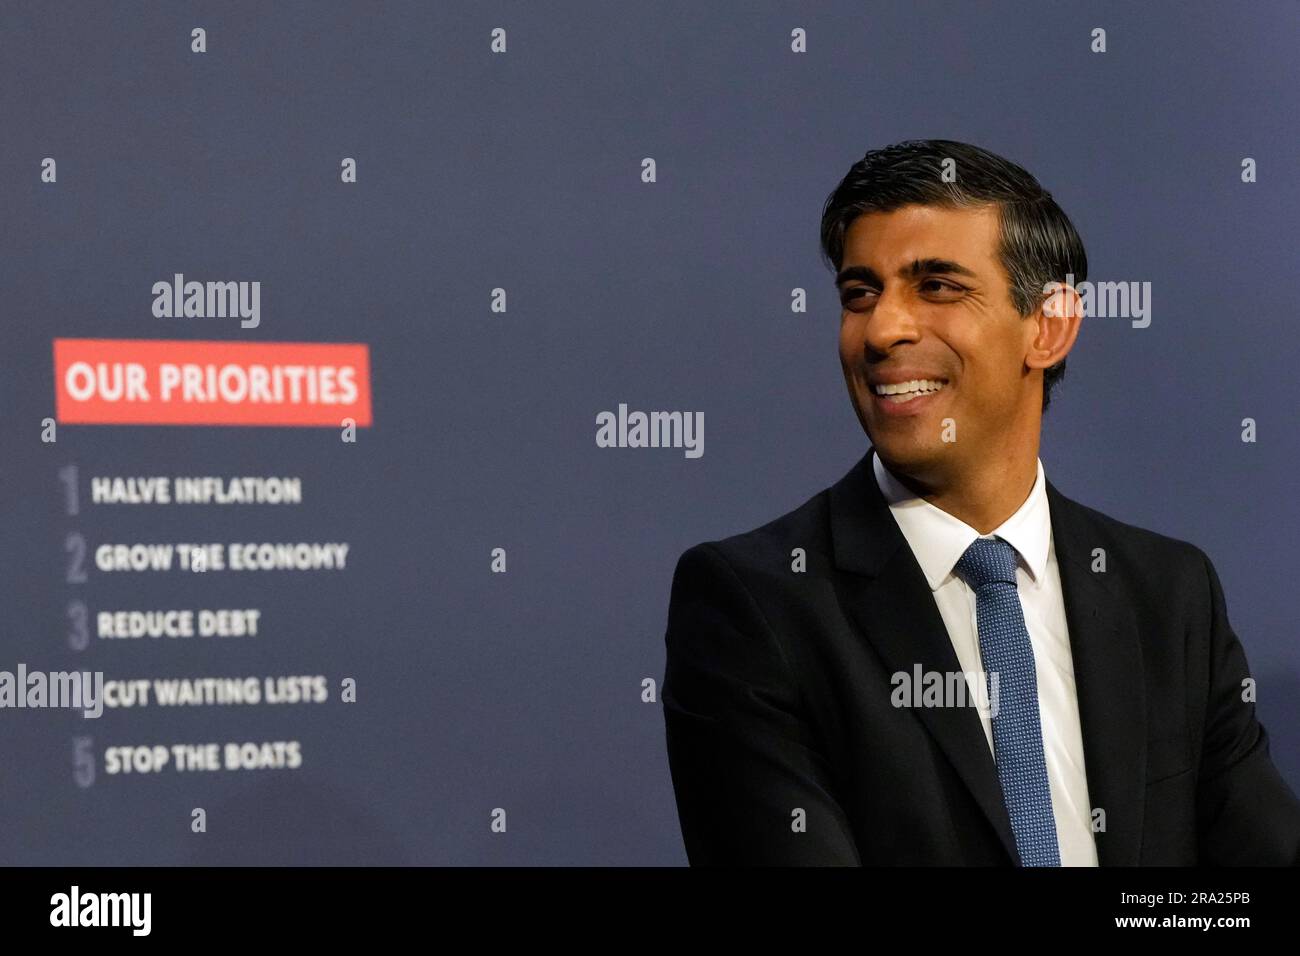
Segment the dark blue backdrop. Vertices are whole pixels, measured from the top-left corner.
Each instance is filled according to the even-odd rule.
[[[1296,3],[908,3],[742,4],[5,3],[0,10],[0,263],[3,375],[0,379],[0,667],[101,669],[110,677],[327,674],[332,693],[326,705],[123,709],[87,722],[65,711],[0,711],[0,862],[66,864],[223,862],[485,864],[684,864],[657,703],[641,702],[641,680],[661,677],[667,591],[677,555],[690,544],[747,529],[792,508],[840,476],[866,449],[838,369],[836,294],[818,256],[817,223],[825,195],[865,149],[916,136],[969,140],[1026,165],[1057,197],[1086,239],[1093,279],[1152,282],[1152,324],[1089,319],[1045,424],[1044,467],[1061,491],[1121,519],[1200,544],[1214,560],[1259,686],[1259,708],[1283,773],[1300,785],[1300,684],[1292,587],[1297,449],[1294,315],[1297,115]],[[376,423],[349,446],[332,429],[61,426],[55,445],[40,442],[40,420],[54,413],[50,345],[55,336],[368,342]],[[93,545],[105,541],[349,541],[346,572],[91,576],[83,586],[65,584],[64,536],[75,527]],[[301,475],[306,498],[298,507],[90,507],[66,516],[58,468],[103,475]],[[91,607],[261,607],[263,632],[249,640],[99,642],[71,651],[64,608],[76,596]],[[105,744],[300,739],[301,770],[117,777],[102,774]],[[150,286],[179,272],[198,279],[261,280],[262,324],[153,318]],[[619,406],[704,411],[705,451],[597,448],[594,416]],[[72,738],[89,734],[102,763],[91,788],[74,783]],[[358,680],[357,704],[337,700],[342,677]],[[493,547],[508,549],[508,573],[489,573]],[[358,183],[340,183],[341,158],[357,158]],[[58,160],[58,183],[39,182],[42,158]],[[192,808],[208,811],[208,833],[190,832]],[[807,313],[790,312],[794,287],[808,289]],[[193,27],[207,29],[207,53],[190,52]],[[508,811],[507,833],[490,832],[494,807]],[[792,29],[806,29],[808,53],[790,51]],[[1244,157],[1257,160],[1258,183],[1240,181]],[[1240,441],[1244,417],[1258,421],[1258,442]],[[1106,29],[1107,52],[1090,51],[1092,28]],[[641,182],[643,158],[656,159],[657,183]],[[507,53],[489,49],[495,27],[506,29]],[[496,287],[507,290],[508,312],[490,310]]]

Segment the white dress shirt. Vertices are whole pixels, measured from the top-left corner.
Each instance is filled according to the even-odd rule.
[[[1062,591],[1054,548],[1043,466],[1039,458],[1035,485],[1017,511],[986,537],[1001,537],[1017,551],[1017,588],[1033,652],[1045,758],[1062,866],[1097,866],[1072,659]],[[975,592],[953,571],[958,560],[979,534],[975,529],[909,491],[884,466],[873,451],[874,475],[894,518],[923,571],[963,671],[970,675],[983,674],[977,628]],[[986,706],[978,710],[990,750],[994,752],[991,714]],[[972,700],[984,701],[988,693],[972,685]]]

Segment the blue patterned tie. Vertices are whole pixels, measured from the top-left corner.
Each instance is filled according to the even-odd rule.
[[[958,561],[955,570],[976,591],[976,617],[984,674],[998,674],[997,713],[992,719],[996,766],[1022,866],[1060,866],[1059,849],[1043,746],[1033,652],[1016,585],[1016,552],[1008,542],[995,538],[976,538]]]

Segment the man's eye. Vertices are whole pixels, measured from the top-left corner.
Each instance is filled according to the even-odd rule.
[[[864,287],[859,287],[846,290],[842,297],[842,303],[846,306],[855,301],[866,303],[870,303],[877,294],[876,290],[871,289]]]
[[[964,287],[955,284],[942,279],[928,279],[923,281],[921,287],[922,291],[933,292],[937,292],[943,294],[959,294],[965,291]]]

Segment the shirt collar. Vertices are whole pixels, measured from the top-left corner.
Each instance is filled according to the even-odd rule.
[[[873,449],[872,462],[876,480],[894,518],[917,560],[931,589],[935,590],[947,580],[957,562],[976,538],[981,536],[977,530],[911,492],[887,470]],[[1050,510],[1046,494],[1044,469],[1039,458],[1035,482],[1028,496],[1016,512],[988,535],[1000,537],[1013,546],[1033,579],[1035,587],[1041,586],[1046,569],[1051,540]]]

